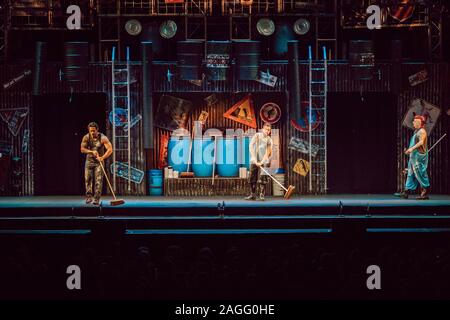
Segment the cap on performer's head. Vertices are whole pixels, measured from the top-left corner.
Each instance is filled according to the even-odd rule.
[[[415,121],[416,119],[421,121],[421,128],[424,128],[426,120],[424,116],[420,115],[416,115],[414,118]]]

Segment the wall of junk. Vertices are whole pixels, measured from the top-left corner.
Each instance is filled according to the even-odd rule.
[[[288,90],[287,75],[289,66],[286,61],[261,63],[261,70],[268,70],[279,79],[273,88],[255,81],[242,81],[234,79],[196,84],[186,81],[174,79],[168,80],[167,70],[175,70],[177,64],[155,62],[153,68],[153,111],[158,107],[158,100],[163,94],[191,100],[194,104],[188,123],[189,128],[202,111],[209,112],[206,128],[246,128],[246,126],[224,118],[223,113],[244,96],[248,94],[252,94],[258,124],[260,128],[259,110],[265,102],[276,102],[282,109],[282,119],[273,126],[281,131],[281,162],[287,174],[287,184],[295,185],[301,194],[307,194],[307,178],[294,173],[292,169],[297,159],[303,155],[286,147],[291,137],[308,138],[305,134],[294,129],[290,124],[288,108]],[[328,72],[328,92],[354,92],[362,94],[366,92],[393,93],[397,96],[398,125],[397,130],[397,160],[387,159],[385,161],[397,161],[397,187],[401,189],[404,179],[402,169],[406,167],[406,157],[402,156],[403,149],[407,144],[412,131],[402,126],[402,121],[413,100],[419,99],[440,108],[441,112],[429,140],[430,146],[441,136],[448,131],[450,118],[448,109],[450,105],[450,67],[446,64],[375,64],[375,75],[372,80],[352,80],[350,64],[330,61]],[[33,153],[40,151],[33,149],[33,128],[31,119],[33,64],[0,65],[0,124],[0,145],[2,156],[0,180],[0,195],[33,195]],[[58,76],[62,65],[49,63],[44,66],[41,93],[106,93],[111,107],[111,63],[90,63],[87,80],[81,83],[69,85]],[[132,132],[132,165],[144,171],[158,166],[161,136],[170,134],[167,130],[154,128],[154,150],[143,150],[143,128],[141,120]],[[449,178],[449,138],[442,141],[432,152],[429,168],[430,178],[432,182],[432,192],[448,194],[450,190]],[[132,73],[132,113],[143,114],[142,97],[142,70],[140,62],[132,62]],[[302,97],[307,97],[308,66],[306,62],[301,62],[300,67],[301,93]],[[412,87],[407,77],[425,69],[428,74],[428,80]],[[141,184],[132,184],[131,195],[143,195],[147,194],[146,177]],[[118,194],[126,194],[127,180],[117,179]],[[208,106],[204,99],[212,94],[216,94],[217,102]],[[110,112],[110,108],[104,112],[106,118]],[[111,129],[108,120],[107,134]],[[333,163],[328,163],[329,168],[333,168]]]

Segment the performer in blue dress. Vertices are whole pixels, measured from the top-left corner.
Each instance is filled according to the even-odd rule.
[[[407,178],[404,192],[399,195],[407,200],[409,194],[416,189],[420,185],[421,189],[421,193],[417,200],[425,200],[430,198],[428,196],[430,184],[427,172],[428,160],[427,133],[424,127],[426,119],[422,116],[418,115],[414,117],[413,124],[415,131],[410,141],[409,147],[404,153],[410,156],[407,171]]]

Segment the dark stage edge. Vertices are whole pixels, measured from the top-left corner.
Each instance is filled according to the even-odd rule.
[[[306,196],[294,197],[289,200],[271,197],[264,202],[243,200],[235,197],[186,198],[176,197],[124,197],[126,204],[118,206],[110,206],[111,197],[104,197],[100,207],[84,204],[84,197],[78,196],[22,197],[0,197],[0,234],[89,234],[98,232],[131,235],[162,234],[286,234],[315,233],[332,234],[340,232],[346,233],[350,230],[361,233],[407,233],[411,232],[436,233],[450,233],[450,195],[432,195],[430,200],[420,201],[413,198],[407,200],[397,198],[392,195],[328,195],[324,196]]]

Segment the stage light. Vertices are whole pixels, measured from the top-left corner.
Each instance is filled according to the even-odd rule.
[[[172,20],[165,20],[160,26],[160,33],[161,37],[168,39],[170,39],[174,37],[177,31],[177,27],[176,23]]]
[[[310,22],[307,20],[303,18],[299,18],[301,19],[296,20],[293,26],[293,28],[294,32],[298,35],[304,35],[309,32],[310,28]]]
[[[125,25],[125,29],[129,35],[135,36],[141,33],[142,29],[142,25],[141,24],[138,20],[133,19],[128,21],[127,21]]]
[[[265,36],[269,36],[273,34],[275,31],[275,25],[273,21],[273,20],[266,18],[261,18],[257,23],[257,29],[258,33]]]

